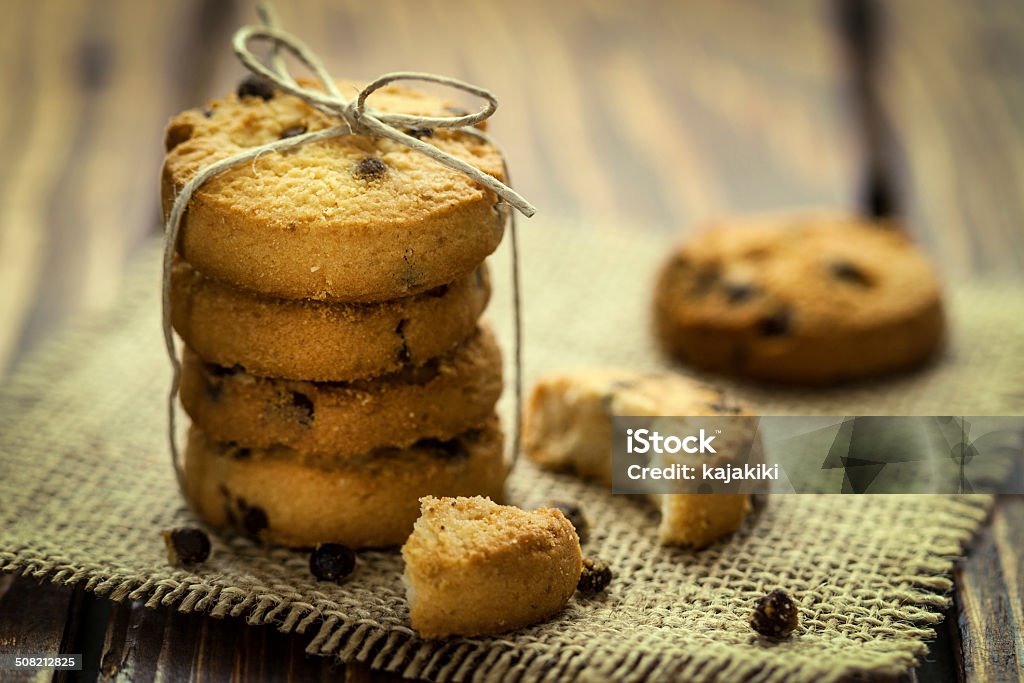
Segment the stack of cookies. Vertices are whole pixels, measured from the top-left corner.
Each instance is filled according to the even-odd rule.
[[[259,539],[301,548],[331,541],[358,548],[400,544],[413,529],[422,496],[501,496],[504,482],[503,439],[494,407],[502,388],[500,351],[490,330],[478,322],[491,294],[485,259],[501,241],[506,217],[493,194],[465,176],[388,139],[351,135],[305,144],[282,154],[273,153],[212,178],[195,193],[186,213],[172,273],[171,311],[174,328],[185,342],[180,399],[193,422],[185,451],[185,494],[199,514],[213,526],[235,529]],[[236,94],[175,116],[167,130],[162,202],[166,213],[183,185],[203,167],[253,146],[337,125],[336,121],[260,80],[247,79]],[[406,131],[502,180],[502,161],[496,148],[455,128]],[[450,117],[455,111],[446,102],[393,85],[375,93],[368,104],[379,111]],[[342,92],[355,93],[356,84],[339,83]]]

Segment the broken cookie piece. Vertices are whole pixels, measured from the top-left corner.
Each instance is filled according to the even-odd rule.
[[[676,374],[666,373],[642,373],[613,369],[596,369],[552,374],[537,381],[527,405],[523,425],[524,453],[540,466],[551,470],[568,472],[599,481],[610,488],[612,484],[612,416],[753,416],[748,407],[727,397],[723,391]],[[658,532],[659,540],[663,545],[681,545],[701,548],[739,528],[750,508],[749,495],[730,493],[702,494],[652,494],[647,496],[661,511],[662,516]],[[745,455],[757,426],[753,417],[746,429],[716,441],[720,457],[725,460]]]
[[[582,572],[582,557],[578,536],[565,516],[555,508],[543,508],[530,512],[515,507],[499,505],[486,498],[436,498],[428,496],[421,499],[421,515],[402,550],[412,627],[424,638],[500,634],[544,620],[561,610],[575,591]]]

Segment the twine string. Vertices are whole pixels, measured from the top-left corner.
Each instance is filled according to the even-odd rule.
[[[384,74],[360,90],[354,99],[347,99],[339,90],[319,58],[301,40],[279,28],[271,3],[260,3],[259,15],[263,24],[241,27],[232,38],[234,53],[249,71],[268,80],[281,91],[294,95],[324,114],[341,120],[341,124],[256,146],[211,164],[198,172],[177,193],[166,221],[162,286],[162,324],[166,348],[172,367],[172,380],[168,400],[168,433],[173,464],[179,486],[184,490],[184,477],[177,440],[177,402],[182,370],[176,347],[171,319],[170,283],[173,260],[180,238],[184,214],[195,192],[213,177],[270,153],[279,152],[317,141],[356,134],[387,138],[412,149],[468,177],[496,194],[499,200],[494,209],[502,212],[504,204],[516,210],[509,215],[512,274],[512,305],[513,311],[515,420],[509,470],[515,464],[519,450],[522,401],[521,332],[521,301],[516,212],[531,217],[536,209],[507,184],[434,146],[404,132],[402,128],[451,128],[485,141],[499,150],[506,182],[510,180],[505,156],[489,137],[474,126],[490,117],[497,109],[497,99],[488,90],[450,77],[420,72],[395,72]],[[484,103],[479,111],[463,115],[438,117],[381,112],[367,106],[367,98],[376,91],[396,81],[415,81],[439,84],[479,97]],[[285,66],[281,51],[289,53],[313,73],[323,89],[305,87],[296,81]],[[250,42],[271,42],[270,68],[249,49]]]

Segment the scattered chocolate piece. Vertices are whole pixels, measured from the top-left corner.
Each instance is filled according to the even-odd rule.
[[[759,326],[762,336],[771,337],[785,336],[789,333],[791,325],[791,317],[788,310],[782,310],[769,317],[764,318],[759,322]]]
[[[205,107],[202,112],[204,117],[207,118],[211,118],[214,114],[214,109],[213,109],[209,107]]]
[[[612,572],[608,564],[602,560],[595,558],[583,558],[583,570],[577,586],[577,590],[586,594],[595,594],[604,591],[610,583],[613,577]]]
[[[433,136],[433,129],[426,127],[417,127],[415,128],[411,128],[404,130],[406,134],[418,139],[429,138]]]
[[[869,277],[859,268],[850,262],[844,261],[840,261],[831,264],[830,271],[834,278],[841,281],[863,287],[870,287],[872,283]]]
[[[587,519],[584,515],[580,506],[570,502],[562,501],[551,501],[550,506],[562,512],[562,513],[574,527],[581,543],[585,543],[589,534],[589,524]]]
[[[772,638],[785,638],[792,634],[799,624],[798,608],[785,591],[779,589],[775,589],[759,600],[756,606],[750,622],[752,628],[761,635]]]
[[[257,506],[245,507],[242,522],[243,526],[248,535],[258,538],[261,532],[269,526],[269,520],[265,511],[261,508]]]
[[[337,582],[351,574],[355,569],[356,557],[353,551],[344,545],[333,543],[325,543],[316,547],[310,555],[309,565],[311,573],[319,581],[330,581]]]
[[[365,157],[357,163],[354,171],[357,176],[365,180],[370,180],[379,178],[387,172],[387,165],[380,159],[376,157]]]
[[[257,97],[266,100],[272,99],[275,95],[275,91],[272,83],[267,79],[252,73],[244,79],[239,85],[236,92],[238,98],[241,99],[247,97]]]
[[[727,299],[730,304],[738,304],[753,298],[757,291],[754,286],[746,283],[725,283],[725,290]]]
[[[200,529],[192,527],[182,527],[160,532],[167,549],[169,564],[176,566],[192,566],[200,564],[207,560],[211,551],[211,543],[206,533]]]
[[[279,134],[279,139],[284,139],[297,136],[306,133],[308,129],[305,124],[296,124],[285,129]]]

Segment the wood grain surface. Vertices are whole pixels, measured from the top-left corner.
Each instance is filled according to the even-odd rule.
[[[833,3],[813,0],[743,1],[495,0],[455,3],[438,0],[295,0],[278,4],[283,24],[315,48],[336,76],[366,79],[397,69],[435,71],[487,85],[502,103],[491,128],[508,151],[517,188],[544,212],[586,221],[618,221],[638,231],[682,233],[722,214],[811,205],[857,208],[864,192],[866,152]],[[0,29],[0,295],[0,377],[69,320],[112,303],[122,269],[140,243],[159,232],[158,181],[164,123],[171,114],[231,90],[244,73],[231,54],[228,37],[239,24],[255,19],[250,3],[221,0],[38,0],[7,4]],[[884,151],[893,164],[898,198],[913,231],[950,281],[980,275],[1021,275],[1024,252],[1024,4],[1010,0],[907,0],[885,4],[875,54],[878,101],[890,135]],[[106,680],[146,679],[158,673],[170,680],[337,677],[331,662],[304,658],[302,638],[238,623],[108,602],[74,591],[7,577],[0,579],[0,645],[56,650],[88,645],[94,672]],[[920,669],[923,680],[998,680],[1021,669],[1022,502],[1003,501],[973,554],[957,571],[956,656],[951,666]]]

